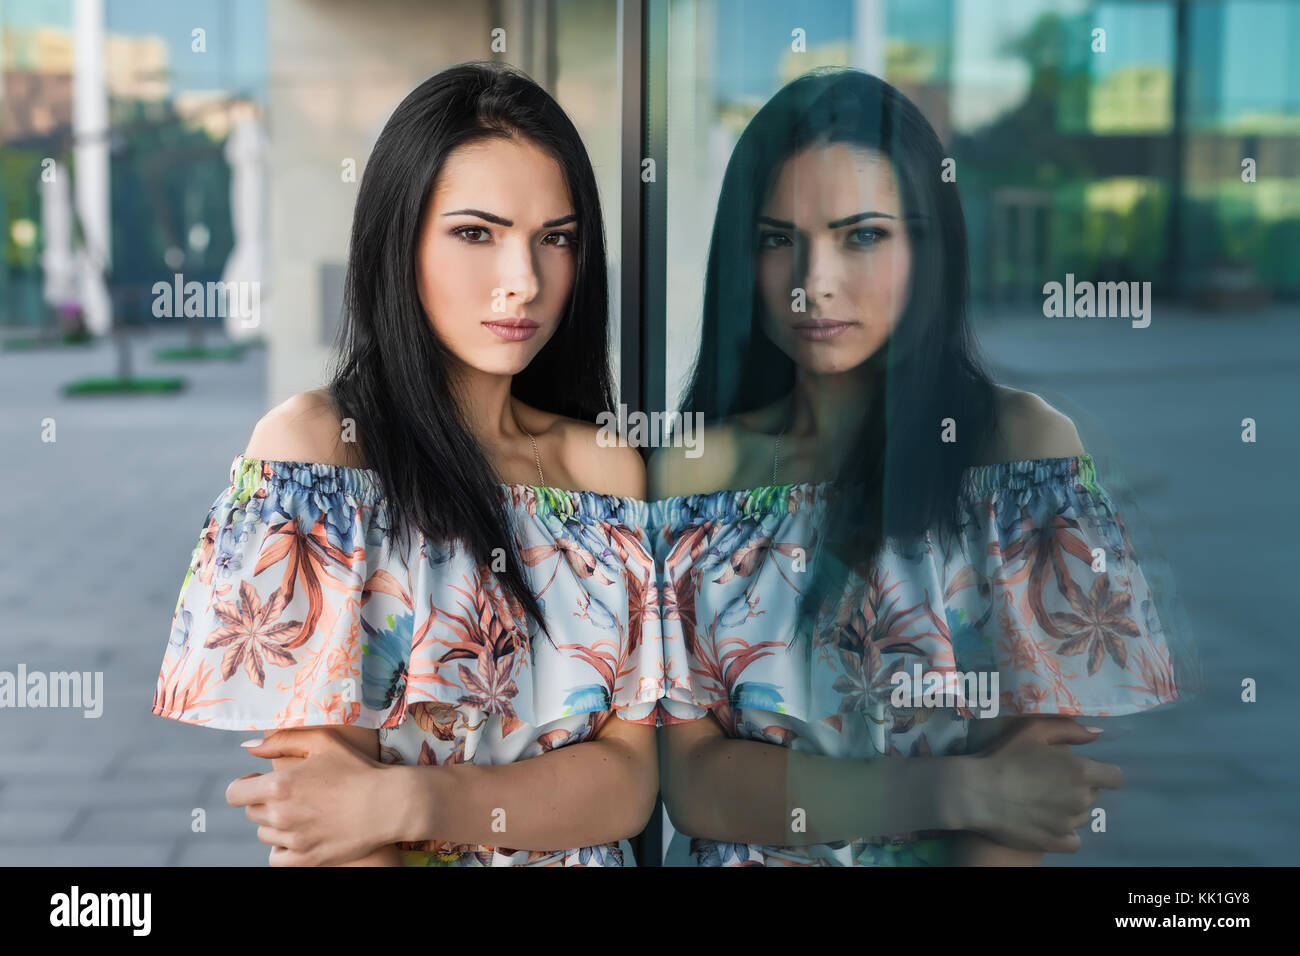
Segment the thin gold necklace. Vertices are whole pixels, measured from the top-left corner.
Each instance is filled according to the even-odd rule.
[[[782,439],[789,426],[788,420],[777,437],[774,454],[772,470],[772,484],[777,485],[777,473]]]
[[[533,435],[525,430],[532,444],[539,477],[539,483],[542,488],[546,486],[541,466],[536,442]]]

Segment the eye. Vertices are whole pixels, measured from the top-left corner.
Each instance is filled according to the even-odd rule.
[[[873,227],[859,229],[854,230],[850,233],[850,237],[861,237],[853,239],[857,244],[864,245],[871,245],[887,237],[889,232]]]
[[[566,248],[574,246],[577,240],[576,234],[570,231],[562,231],[549,234],[545,239],[550,239],[554,237],[562,238],[564,242],[551,243],[560,248]]]
[[[765,231],[759,234],[758,243],[760,248],[779,248],[782,244],[787,245],[792,245],[789,237],[786,233]]]
[[[465,237],[470,233],[487,233],[486,228],[479,226],[468,225],[455,228],[452,230],[452,234],[457,236],[462,242],[469,244],[481,244],[481,240],[471,239]]]

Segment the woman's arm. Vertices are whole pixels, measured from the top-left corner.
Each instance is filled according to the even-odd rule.
[[[367,728],[343,727],[338,729],[341,737],[359,751],[375,760],[379,760],[379,730]],[[354,860],[337,864],[341,866],[403,866],[401,855],[395,844],[385,844],[367,855]],[[300,758],[283,758],[272,761],[274,768],[277,763]]]
[[[1078,805],[1093,787],[1122,785],[1118,769],[1066,753],[1060,748],[1022,740],[987,757],[960,756],[857,759],[810,755],[763,742],[728,738],[712,716],[664,727],[663,794],[670,817],[681,832],[729,842],[793,846],[894,835],[925,830],[977,830],[1004,835],[1011,842],[1058,853],[1076,849],[1078,837],[1068,830],[1080,825]],[[1094,737],[1078,726],[1059,729],[1059,735],[1076,744]]]
[[[954,835],[952,863],[957,866],[1042,866],[1044,852],[1019,849],[1006,846],[975,832],[964,831]],[[1000,717],[992,719],[972,720],[968,737],[968,750],[972,753],[982,750],[1000,735],[1012,718]]]
[[[591,740],[558,748],[538,756],[503,765],[450,764],[439,766],[404,766],[397,768],[403,780],[393,790],[390,806],[403,841],[443,840],[458,843],[542,850],[593,845],[627,838],[641,832],[653,812],[658,786],[654,727],[627,722],[611,713]]]
[[[762,742],[728,738],[712,712],[697,720],[669,724],[661,730],[664,805],[676,828],[686,834],[739,843],[798,846],[921,830],[958,828],[957,807],[953,799],[960,767],[953,758],[927,757],[852,759],[813,755]]]
[[[1064,716],[1005,716],[987,720],[972,721],[968,738],[969,749],[972,753],[991,749],[997,741],[1034,741],[1067,749],[1068,739],[1063,739],[1063,730],[1068,730],[1071,720]],[[1006,846],[978,833],[966,831],[956,835],[953,863],[960,866],[1042,866],[1044,852]],[[1074,852],[1082,843],[1075,834],[1075,847],[1064,852]]]
[[[609,842],[640,833],[652,813],[658,785],[654,727],[627,722],[610,713],[592,740],[557,748],[539,756],[500,766],[464,764],[430,765],[381,764],[368,756],[355,737],[344,744],[338,731],[354,734],[376,733],[352,728],[317,728],[280,732],[249,752],[273,759],[275,772],[234,781],[227,790],[228,803],[247,806],[249,818],[264,825],[257,831],[263,842],[291,848],[274,857],[284,865],[326,865],[349,859],[356,865],[387,865],[400,859],[391,843],[433,841],[547,850]]]
[[[304,808],[292,790],[285,771],[309,760],[313,743],[328,741],[321,733],[328,731],[353,752],[377,763],[379,755],[378,730],[349,726],[300,728],[276,732],[276,743],[249,748],[251,754],[271,757],[272,775],[237,779],[227,790],[228,803],[245,806],[248,819],[259,824],[257,838],[272,845],[271,866],[318,865],[317,861],[334,859],[320,856],[324,848],[313,831],[301,827],[299,814],[306,812],[311,820],[314,808]],[[333,836],[356,845],[373,826],[373,809],[366,800],[347,799],[354,791],[333,787],[335,776],[327,772],[324,777],[304,782],[311,798],[333,810],[335,816],[328,828]],[[400,853],[392,842],[380,840],[361,844],[374,847],[357,858],[345,859],[353,850],[344,851],[344,860],[322,865],[363,866],[403,866]]]

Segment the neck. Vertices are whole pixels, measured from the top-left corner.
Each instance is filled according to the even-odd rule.
[[[458,376],[454,390],[463,420],[470,433],[485,447],[503,445],[525,437],[526,433],[520,423],[520,417],[517,411],[519,404],[510,392],[512,376],[492,374],[466,368]]]
[[[789,403],[778,419],[778,428],[785,426],[787,437],[831,446],[855,434],[870,410],[871,397],[877,372],[869,361],[842,373],[825,374],[811,373],[799,368]]]

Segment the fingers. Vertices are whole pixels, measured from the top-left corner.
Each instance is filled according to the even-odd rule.
[[[1006,834],[997,836],[996,841],[1006,846],[1032,852],[1075,853],[1081,848],[1082,840],[1078,834],[1072,831],[1064,833],[1041,825],[1032,825],[1017,835]]]
[[[1082,745],[1096,740],[1099,735],[1088,730],[1075,719],[1064,715],[1030,715],[1010,718],[1010,727],[1003,736],[995,738],[988,749],[993,750],[1008,748],[1017,749],[1035,744],[1041,744],[1057,746]]]
[[[259,803],[266,803],[270,795],[270,785],[262,779],[267,774],[257,773],[252,773],[236,779],[229,784],[226,791],[226,801],[232,806],[246,806]]]
[[[291,728],[267,733],[260,745],[244,747],[247,752],[256,756],[266,758],[289,757],[306,757],[322,733],[322,728]]]
[[[1092,818],[1091,809],[1073,816],[1066,822],[1067,829],[1063,832],[1049,832],[1045,830],[1040,830],[1040,837],[1043,841],[1041,848],[1047,852],[1073,853],[1078,851],[1082,844],[1082,839],[1077,831],[1081,830],[1089,826]]]
[[[1068,827],[1070,831],[1076,831],[1088,826],[1091,822],[1092,818],[1092,811],[1088,810],[1072,818],[1069,822]]]
[[[1089,730],[1072,717],[1064,715],[1034,715],[1020,719],[1015,732],[1024,734],[1031,738],[1050,745],[1063,744],[1070,745],[1090,743],[1098,738],[1099,734]]]
[[[1118,766],[1085,758],[1081,758],[1084,762],[1085,779],[1091,789],[1101,788],[1112,789],[1122,789],[1124,782],[1124,775]]]
[[[1052,745],[1080,745],[1090,743],[1098,739],[1100,735],[1088,730],[1074,720],[1063,721],[1045,733],[1044,738],[1045,742]]]
[[[317,865],[310,854],[293,850],[282,846],[273,846],[269,855],[269,865],[276,867],[305,867]]]
[[[257,838],[262,842],[278,849],[299,851],[302,849],[300,836],[291,831],[280,830],[265,824],[257,826]]]
[[[251,822],[257,824],[262,824],[273,827],[275,823],[272,818],[269,804],[259,803],[249,805],[245,807],[246,818]]]
[[[322,865],[323,860],[318,851],[318,846],[301,835],[261,825],[258,829],[258,837],[261,842],[271,845],[269,860],[270,866],[291,866],[314,867]]]
[[[1081,847],[1083,839],[1076,833],[1072,832],[1068,834],[1043,834],[1042,848],[1045,852],[1064,853],[1076,853]]]

